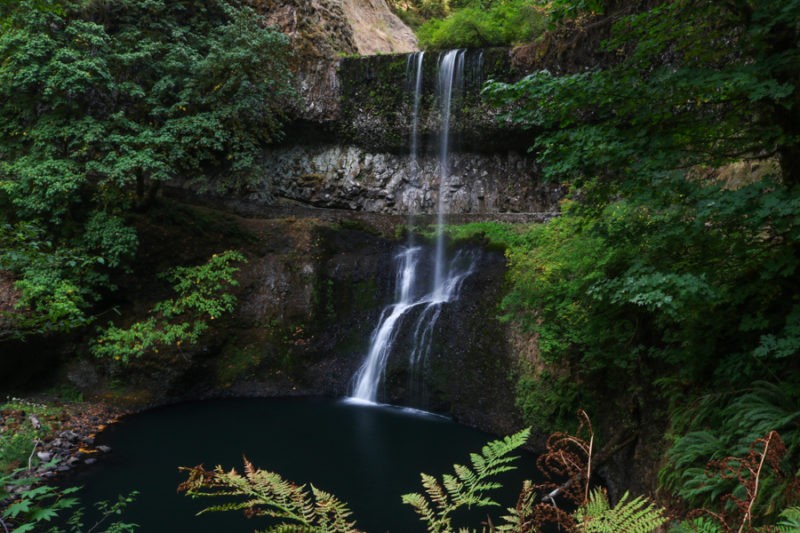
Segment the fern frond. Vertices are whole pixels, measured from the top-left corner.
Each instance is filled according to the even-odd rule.
[[[684,521],[674,525],[670,528],[670,533],[724,533],[724,529],[719,522],[708,517],[702,516],[688,521]]]
[[[447,509],[449,506],[449,501],[448,496],[445,490],[435,477],[423,473],[421,474],[422,484],[426,493],[432,502],[441,510]]]
[[[615,507],[611,508],[605,491],[601,489],[596,489],[591,492],[587,504],[576,512],[576,517],[581,529],[587,533],[651,533],[667,521],[663,509],[657,507],[647,499],[641,496],[629,501],[629,493],[625,493]]]
[[[428,524],[434,522],[436,518],[436,514],[430,506],[427,499],[422,494],[416,493],[410,493],[402,496],[402,502],[406,504],[411,505],[424,522]]]
[[[800,531],[800,506],[793,506],[795,507],[790,507],[782,511],[779,515],[781,519],[776,526],[781,533],[795,533]]]
[[[231,497],[243,500],[206,507],[199,513],[229,511],[244,511],[247,517],[265,516],[284,521],[265,530],[272,532],[358,533],[354,522],[348,519],[352,514],[347,505],[328,493],[311,486],[297,485],[284,479],[277,473],[258,469],[244,457],[244,476],[235,470],[225,471],[219,466],[209,472],[201,466],[180,469],[189,473],[189,478],[177,488],[192,497]]]
[[[487,507],[499,505],[487,493],[502,486],[489,478],[498,474],[515,468],[510,464],[518,458],[508,455],[514,450],[522,446],[527,440],[530,434],[530,428],[513,435],[489,443],[482,448],[482,454],[470,454],[470,463],[471,467],[459,464],[454,465],[454,474],[443,474],[441,484],[435,477],[425,474],[421,475],[425,495],[417,493],[403,495],[403,502],[412,506],[425,523],[429,532],[452,531],[451,513],[462,507]]]
[[[499,533],[518,533],[532,531],[536,531],[531,521],[533,510],[536,505],[536,494],[531,480],[525,480],[517,502],[516,507],[508,508],[507,510],[509,514],[502,517],[503,522],[494,529]]]
[[[317,517],[317,524],[325,531],[352,531],[355,527],[355,522],[348,520],[353,514],[346,504],[331,494],[321,490],[311,485],[311,491],[316,501],[314,511]]]
[[[273,526],[261,531],[255,533],[320,533],[316,528],[305,526],[301,526],[294,524],[278,524],[280,525]]]

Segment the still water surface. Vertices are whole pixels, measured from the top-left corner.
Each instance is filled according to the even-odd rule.
[[[279,399],[231,399],[186,403],[157,409],[125,418],[99,435],[97,443],[111,446],[113,451],[99,463],[78,476],[77,482],[83,485],[83,501],[89,503],[137,489],[141,494],[125,514],[125,520],[139,524],[141,532],[251,532],[267,525],[262,519],[247,520],[236,512],[194,515],[208,503],[175,493],[177,485],[186,478],[177,467],[203,464],[208,468],[217,465],[241,471],[243,453],[259,468],[272,470],[297,483],[311,482],[349,503],[359,528],[368,532],[404,532],[425,531],[411,507],[401,503],[400,494],[421,491],[419,472],[440,476],[451,471],[453,462],[468,463],[469,452],[477,452],[492,436],[455,423],[443,417],[389,407],[366,406],[319,398],[287,398]],[[520,453],[519,469],[501,479],[506,489],[496,497],[504,506],[513,506],[523,478],[534,476],[534,457]],[[469,520],[473,526],[479,526],[483,512]]]

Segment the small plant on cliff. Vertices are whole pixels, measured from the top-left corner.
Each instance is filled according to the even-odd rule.
[[[208,321],[213,321],[234,310],[236,298],[227,291],[238,284],[234,276],[240,268],[234,264],[247,261],[241,253],[233,250],[213,255],[205,264],[193,267],[177,267],[163,276],[172,282],[177,297],[157,303],[150,311],[150,317],[143,321],[136,322],[125,328],[109,325],[94,341],[91,348],[93,354],[98,357],[105,357],[126,363],[132,358],[138,358],[150,351],[158,352],[159,348],[197,342],[201,334],[208,329]]]

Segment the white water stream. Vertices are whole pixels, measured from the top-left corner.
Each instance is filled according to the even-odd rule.
[[[430,352],[434,330],[444,304],[458,298],[459,291],[464,279],[474,271],[476,260],[475,254],[460,252],[447,262],[443,226],[447,207],[447,184],[450,173],[449,161],[451,108],[454,94],[463,86],[464,50],[453,50],[439,55],[437,85],[439,108],[441,116],[441,133],[439,139],[439,189],[436,244],[433,251],[432,276],[429,269],[430,261],[425,261],[423,255],[426,250],[411,243],[397,256],[396,287],[396,301],[385,308],[372,335],[369,350],[362,365],[354,375],[351,399],[376,404],[385,372],[386,364],[401,331],[413,332],[410,340],[409,363],[412,390],[416,387],[426,359]],[[422,91],[424,51],[409,56],[407,67],[407,84],[414,89],[410,152],[413,167],[417,157],[419,109]],[[402,329],[404,321],[413,316],[415,321],[411,328]]]

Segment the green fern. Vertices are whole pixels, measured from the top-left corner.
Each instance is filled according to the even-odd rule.
[[[682,521],[673,525],[669,530],[669,533],[723,533],[725,531],[719,522],[709,517],[701,516],[686,521]]]
[[[534,508],[537,504],[535,491],[533,489],[533,483],[529,480],[525,480],[520,494],[518,500],[517,506],[512,508],[507,509],[509,514],[502,517],[504,523],[496,527],[495,531],[499,533],[516,533],[521,531],[525,531],[528,526],[529,519],[533,513]]]
[[[452,514],[458,508],[487,507],[500,505],[486,494],[490,491],[499,488],[500,484],[491,480],[492,477],[515,468],[510,464],[518,458],[508,454],[525,444],[530,434],[529,428],[501,440],[493,441],[484,446],[481,454],[470,454],[471,467],[458,464],[454,465],[454,474],[444,474],[440,483],[435,477],[422,473],[421,478],[425,494],[418,493],[404,494],[401,501],[412,506],[431,533],[453,531]]]
[[[184,491],[191,497],[228,497],[239,498],[243,500],[206,507],[199,513],[226,511],[244,511],[247,517],[262,516],[284,521],[265,530],[266,533],[360,533],[355,524],[350,518],[352,514],[347,505],[332,495],[313,486],[298,485],[283,479],[278,473],[257,469],[244,458],[244,476],[233,469],[226,473],[220,466],[209,472],[201,466],[180,469],[189,473],[189,478],[179,486],[179,491]]]
[[[596,489],[591,492],[588,502],[574,514],[578,524],[578,529],[586,533],[651,533],[664,524],[667,520],[663,510],[642,496],[629,501],[629,493],[625,493],[615,507],[610,506],[606,492],[601,489]]]
[[[778,531],[782,533],[797,533],[800,529],[800,506],[793,506],[795,507],[790,507],[782,511],[779,516],[782,519],[778,522],[777,527]]]
[[[800,462],[800,395],[793,384],[756,381],[750,390],[733,397],[729,395],[709,395],[676,417],[674,430],[686,433],[677,439],[667,454],[668,465],[660,473],[661,483],[686,501],[689,506],[723,512],[730,512],[733,504],[721,497],[737,490],[737,481],[719,476],[709,477],[706,466],[709,461],[720,460],[726,457],[743,457],[747,455],[753,442],[774,430],[779,432],[787,449],[785,465],[790,468]],[[774,522],[778,510],[797,503],[796,497],[786,483],[793,482],[788,467],[780,483],[772,473],[765,473],[761,483],[770,489],[762,491],[764,499],[759,501],[756,516]],[[700,427],[716,429],[691,430]]]

